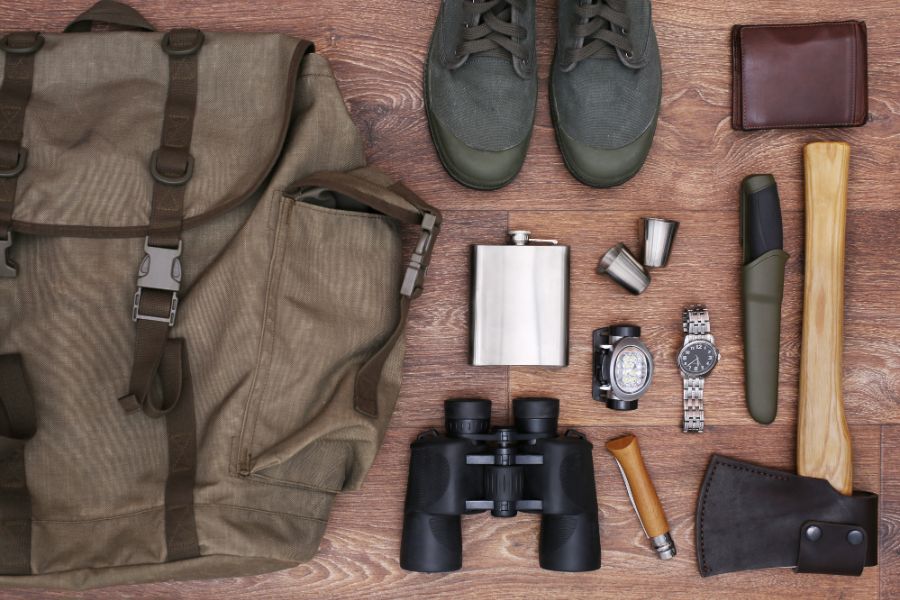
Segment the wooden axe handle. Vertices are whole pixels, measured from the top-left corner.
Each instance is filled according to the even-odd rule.
[[[842,142],[817,142],[805,145],[804,153],[806,221],[804,306],[800,374],[797,447],[797,470],[800,475],[827,479],[836,490],[846,495],[852,494],[852,448],[842,400],[843,286],[845,245],[845,224],[850,146]]]

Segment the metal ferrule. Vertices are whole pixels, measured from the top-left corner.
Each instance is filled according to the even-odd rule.
[[[675,544],[669,532],[650,538],[651,545],[658,555],[661,560],[668,560],[674,557],[677,554]]]

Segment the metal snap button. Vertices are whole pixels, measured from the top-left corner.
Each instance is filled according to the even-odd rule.
[[[855,529],[849,532],[847,536],[847,541],[852,545],[858,545],[862,543],[864,537],[862,531]]]
[[[813,525],[806,528],[805,533],[807,539],[814,542],[820,539],[822,535],[822,531],[820,527]]]

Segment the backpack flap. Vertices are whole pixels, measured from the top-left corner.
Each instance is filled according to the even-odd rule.
[[[14,233],[87,237],[141,237],[148,234],[153,188],[160,174],[171,183],[176,179],[163,173],[167,157],[159,145],[165,128],[179,125],[177,120],[163,126],[171,84],[185,83],[185,72],[170,73],[172,33],[114,31],[90,34],[36,34],[39,44],[19,33],[4,37],[5,61],[0,60],[0,79],[8,93],[3,96],[4,114],[14,115],[14,123],[0,129],[0,188],[7,187],[14,171],[16,186],[8,208],[11,228]],[[276,34],[203,33],[202,48],[196,55],[196,100],[189,153],[192,169],[183,197],[183,226],[188,229],[219,215],[252,196],[267,179],[283,147],[290,120],[299,68],[303,55],[312,48],[307,42]]]

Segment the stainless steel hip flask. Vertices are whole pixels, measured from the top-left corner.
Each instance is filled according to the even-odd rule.
[[[532,239],[529,231],[509,231],[510,243],[506,245],[476,245],[472,247],[472,273],[470,327],[471,364],[479,366],[496,365],[519,366],[567,366],[568,357],[569,246],[559,245],[556,240]]]

